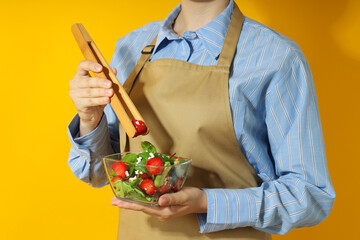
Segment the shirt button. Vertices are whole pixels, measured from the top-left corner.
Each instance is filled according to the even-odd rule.
[[[196,33],[191,33],[191,35],[189,35],[193,38],[197,38],[195,37],[197,36]]]

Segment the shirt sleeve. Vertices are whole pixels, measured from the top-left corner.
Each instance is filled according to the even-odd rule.
[[[70,155],[69,153],[68,163],[72,171],[77,178],[94,187],[101,187],[107,184],[107,180],[104,168],[102,162],[102,157],[114,153],[120,152],[119,135],[119,121],[110,104],[107,104],[104,109],[104,114],[97,128],[85,136],[79,137],[79,122],[80,120],[78,114],[74,117],[68,126],[68,134],[71,144]],[[141,30],[137,30],[130,34],[118,39],[113,56],[110,63],[110,67],[117,67],[118,72],[117,77],[122,85],[126,78],[123,75],[123,71],[120,71],[118,55],[121,55],[122,46],[127,40]],[[125,46],[124,49],[129,50]]]
[[[119,151],[119,143],[117,119],[109,104],[104,109],[104,114],[97,128],[85,136],[79,137],[79,116],[77,115],[73,118],[68,127],[68,133],[71,144],[71,147],[68,162],[71,169],[75,176],[79,179],[94,187],[101,187],[107,184],[107,180],[103,164],[102,163],[102,157]]]
[[[265,97],[266,116],[265,121],[268,134],[269,155],[275,169],[276,177],[269,180],[264,180],[259,187],[240,189],[203,189],[206,193],[208,205],[208,213],[197,215],[200,227],[200,232],[204,233],[249,226],[259,230],[274,234],[284,234],[295,228],[313,226],[324,220],[331,211],[335,196],[328,171],[324,143],[314,85],[309,67],[304,57],[300,55],[294,59],[291,67],[283,77],[269,88]]]

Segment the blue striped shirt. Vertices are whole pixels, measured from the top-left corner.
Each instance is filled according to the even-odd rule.
[[[332,207],[335,195],[328,172],[324,142],[314,84],[308,64],[298,45],[288,38],[260,23],[245,17],[243,28],[238,43],[229,78],[229,96],[235,132],[240,148],[263,182],[259,187],[243,189],[204,189],[207,195],[208,207],[207,214],[197,214],[201,233],[248,226],[274,234],[283,234],[294,228],[316,225],[327,217]],[[120,82],[124,83],[140,57],[142,49],[158,34],[156,45],[151,60],[162,58],[172,58],[202,65],[213,65],[217,62],[232,14],[234,2],[231,0],[227,8],[215,19],[196,31],[187,31],[181,37],[173,32],[172,25],[181,8],[181,4],[175,8],[164,21],[152,22],[134,31],[119,39],[110,65],[118,70],[117,76]],[[68,132],[72,146],[69,158],[69,166],[78,178],[94,187],[104,186],[107,182],[101,160],[102,156],[119,151],[118,121],[109,104],[105,109],[105,114],[97,128],[86,136],[78,137],[79,119],[77,114],[69,125]]]

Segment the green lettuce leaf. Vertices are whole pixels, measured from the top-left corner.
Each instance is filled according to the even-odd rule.
[[[144,142],[141,142],[141,146],[143,150],[143,152],[146,152],[155,154],[157,152],[155,146],[153,146],[150,142],[146,141],[142,141]]]
[[[169,157],[167,155],[158,153],[155,153],[154,156],[157,157],[161,158],[164,164],[167,162],[169,162],[172,166],[174,163],[175,162],[171,159],[169,159]]]
[[[147,152],[143,152],[137,155],[138,159],[140,156],[142,159],[139,163],[139,164],[146,165],[146,163],[148,159],[150,156],[151,155]],[[142,173],[147,173],[149,174],[145,166],[141,166],[137,165],[135,166],[135,170],[138,170],[144,172]]]
[[[110,175],[112,177],[116,177],[118,175],[113,171],[115,170],[111,170]]]
[[[137,160],[137,154],[133,153],[128,153],[130,154],[125,155],[122,160],[122,161],[126,162],[135,163]]]
[[[113,186],[115,187],[116,196],[117,195],[121,197],[124,197],[125,195],[125,194],[122,182],[123,181],[119,180],[114,183],[113,182]]]

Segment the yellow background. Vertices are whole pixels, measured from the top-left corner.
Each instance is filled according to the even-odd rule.
[[[105,57],[110,61],[117,38],[151,21],[164,19],[179,2],[166,0],[150,1],[93,0],[31,1],[15,1],[2,1],[0,8],[0,44],[1,114],[0,233],[0,239],[115,239],[116,234],[118,209],[109,205],[113,194],[108,186],[101,189],[91,188],[75,178],[68,166],[67,161],[70,145],[66,131],[67,125],[76,112],[68,95],[68,82],[72,77],[82,56],[70,30],[72,23],[81,22],[86,27]],[[304,0],[300,1],[278,0],[237,0],[244,14],[273,28],[293,39],[300,45],[310,64],[314,76],[327,151],[329,169],[337,195],[333,211],[325,221],[316,227],[295,230],[284,236],[274,236],[274,239],[358,239],[359,219],[359,208],[358,173],[360,166],[358,153],[359,119],[359,104],[358,91],[360,84],[359,72],[360,68],[360,2],[356,0]]]

